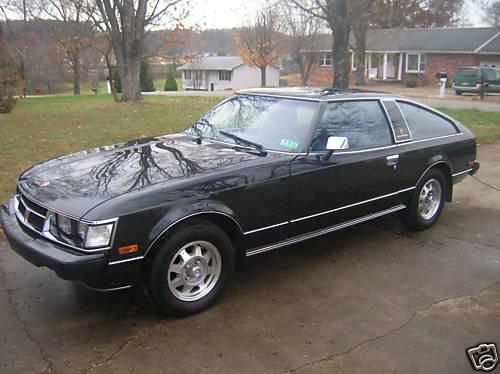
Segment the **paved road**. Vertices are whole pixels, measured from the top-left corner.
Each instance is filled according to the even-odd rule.
[[[462,100],[432,99],[428,99],[419,97],[415,97],[416,100],[432,107],[440,108],[461,109],[475,109],[483,111],[487,111],[500,112],[500,102],[485,102],[466,100]],[[218,91],[214,92],[200,91],[182,91],[170,92],[158,91],[160,92],[148,93],[142,93],[145,95],[179,96],[191,96],[214,97],[228,97],[234,93],[231,91]]]
[[[419,233],[409,233],[393,216],[286,249],[251,258],[240,267],[232,285],[219,304],[205,313],[184,319],[161,318],[137,289],[113,294],[97,294],[58,278],[49,270],[35,268],[11,251],[5,241],[0,241],[0,373],[50,372],[55,373],[345,373],[473,373],[465,353],[466,347],[482,342],[500,342],[500,177],[500,144],[480,147],[479,154],[482,164],[479,179],[469,178],[457,186],[454,203],[448,205],[440,221],[433,229]]]

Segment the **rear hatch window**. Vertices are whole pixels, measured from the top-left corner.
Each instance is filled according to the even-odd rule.
[[[475,85],[476,81],[479,76],[479,69],[475,68],[460,68],[462,69],[458,69],[456,74],[455,79],[457,85]]]

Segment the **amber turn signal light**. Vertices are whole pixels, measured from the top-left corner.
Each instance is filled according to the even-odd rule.
[[[133,244],[135,245],[131,245],[118,248],[118,253],[121,254],[127,254],[137,252],[138,250],[139,249],[137,244]]]

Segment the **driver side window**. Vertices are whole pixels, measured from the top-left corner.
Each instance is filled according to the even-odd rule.
[[[328,103],[314,135],[311,147],[311,151],[324,151],[329,137],[333,136],[340,137],[347,137],[350,150],[357,150],[375,148],[392,144],[392,140],[388,122],[382,111],[378,101],[344,101]]]

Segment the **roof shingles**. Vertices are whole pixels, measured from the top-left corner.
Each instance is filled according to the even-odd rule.
[[[461,52],[472,53],[481,46],[500,32],[500,28],[488,27],[482,28],[432,28],[410,29],[388,29],[370,30],[367,36],[367,51],[378,52],[388,52],[392,51],[399,52],[442,52],[457,53]],[[478,52],[500,53],[500,38],[497,37]],[[316,50],[331,51],[332,39],[331,35],[322,35]],[[351,45],[355,45],[353,38],[351,38]]]

